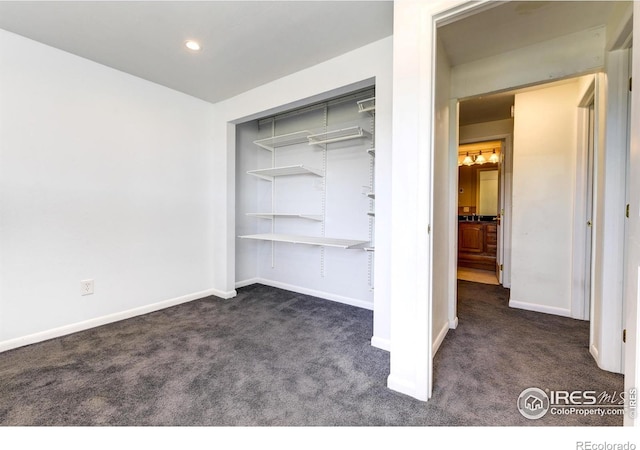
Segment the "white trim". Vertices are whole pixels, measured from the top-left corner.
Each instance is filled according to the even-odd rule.
[[[216,289],[210,289],[202,291],[123,311],[52,329],[0,342],[0,352],[6,351],[20,347],[33,344],[112,323],[146,314],[210,296],[214,296],[225,299],[231,298],[235,295],[235,291],[229,292],[223,292]]]
[[[449,174],[449,209],[448,213],[452,220],[447,237],[448,241],[448,261],[449,265],[448,280],[448,318],[450,325],[455,322],[454,329],[457,325],[457,298],[458,294],[457,285],[458,245],[458,220],[459,196],[457,195],[459,188],[458,146],[459,136],[459,99],[451,99],[449,105],[449,155],[450,159]]]
[[[391,343],[389,339],[386,339],[375,336],[374,335],[371,339],[371,345],[374,347],[390,352],[391,347]]]
[[[253,277],[255,278],[251,278],[244,280],[235,282],[235,288],[237,289],[252,285],[261,283],[261,278]]]
[[[622,18],[617,21],[615,27],[607,27],[608,34],[607,38],[606,47],[607,52],[623,49],[627,49],[631,47],[633,35],[633,6],[632,6],[625,9],[623,13]]]
[[[591,355],[592,355],[596,362],[598,362],[599,358],[599,352],[596,346],[592,343],[589,347],[589,351]]]
[[[392,374],[387,377],[387,387],[392,390],[412,397],[418,400],[424,401],[428,401],[428,396],[424,396],[424,392],[418,393],[415,384],[408,382],[406,377],[398,377]]]
[[[625,299],[625,327],[627,331],[627,338],[624,348],[624,388],[627,393],[633,388],[640,388],[640,362],[638,358],[640,334],[638,327],[640,320],[640,249],[640,180],[636,177],[629,176],[626,181],[629,194],[627,201],[630,206],[630,216],[627,222],[627,232],[625,242],[627,250],[626,256]],[[640,168],[640,130],[635,126],[630,126],[629,140],[630,144],[629,153],[629,174],[638,172]],[[640,73],[640,33],[635,32],[633,36],[634,45],[631,53],[632,75],[638,77]],[[640,90],[636,88],[631,94],[630,124],[637,124],[640,117]],[[633,26],[634,30],[640,30],[640,2],[633,2]],[[627,413],[624,418],[624,426],[640,426],[640,420],[636,414],[634,418]],[[624,406],[630,406],[628,396]]]
[[[432,344],[432,355],[435,355],[447,334],[450,328],[450,325],[448,321],[443,324],[443,325],[438,334],[434,340]]]
[[[592,266],[594,251],[591,251],[589,261],[587,261],[587,239],[588,231],[586,226],[587,220],[594,221],[595,209],[592,210],[592,217],[588,217],[587,204],[588,177],[589,157],[588,147],[589,143],[589,107],[594,104],[594,114],[598,114],[595,110],[595,90],[596,80],[593,76],[591,82],[586,85],[578,104],[578,111],[576,161],[574,202],[572,240],[573,238],[572,254],[571,303],[571,317],[581,320],[589,320],[590,316],[591,291],[587,292],[586,287],[587,280],[592,287],[592,281],[587,279],[587,268]],[[594,133],[592,163],[596,163],[597,144]],[[595,248],[592,232],[591,249]],[[596,172],[594,166],[593,173],[595,179]],[[596,182],[594,178],[592,184]]]
[[[521,309],[549,314],[567,317],[571,317],[571,311],[565,308],[561,308],[543,305],[524,302],[515,301],[511,299],[509,301],[509,307],[517,309]]]
[[[236,287],[244,287],[253,284],[261,284],[302,294],[316,297],[369,310],[373,310],[373,303],[366,301],[349,297],[342,296],[330,293],[293,285],[272,280],[257,277],[242,281],[236,283]]]
[[[458,325],[458,317],[456,316],[453,320],[449,322],[449,328],[452,329],[456,329]]]
[[[214,295],[222,299],[229,299],[233,298],[238,295],[236,290],[228,291],[221,291],[217,289],[211,289],[204,292],[210,292],[209,296],[210,295]]]

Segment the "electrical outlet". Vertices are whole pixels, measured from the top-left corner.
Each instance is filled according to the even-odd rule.
[[[92,279],[89,279],[85,280],[81,280],[80,285],[80,293],[82,296],[86,295],[90,295],[94,293],[94,280]]]

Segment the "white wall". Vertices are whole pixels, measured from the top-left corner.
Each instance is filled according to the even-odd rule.
[[[605,27],[582,31],[468,63],[452,67],[452,90],[454,98],[462,98],[499,91],[504,89],[534,85],[543,82],[549,82],[599,70],[604,67],[604,51],[606,40]]]
[[[505,120],[500,120],[467,125],[459,127],[459,139],[461,143],[484,140],[491,137],[506,135],[511,135],[513,131],[513,119],[503,119]]]
[[[215,105],[215,117],[213,121],[214,175],[216,195],[213,199],[212,208],[219,213],[214,240],[214,286],[228,297],[234,296],[236,285],[235,262],[236,253],[235,204],[235,159],[236,145],[235,124],[350,92],[354,89],[376,85],[376,164],[375,168],[376,190],[376,210],[375,233],[376,239],[374,309],[374,335],[371,342],[376,346],[388,349],[390,340],[389,316],[390,306],[389,282],[391,242],[390,238],[391,180],[391,100],[392,38],[388,37],[351,52],[257,88]]]
[[[512,262],[510,306],[568,316],[571,308],[571,283],[573,204],[575,195],[574,180],[576,159],[577,109],[579,86],[575,80],[560,85],[517,94],[515,99],[512,212]]]
[[[393,245],[391,255],[391,346],[390,373],[387,383],[388,387],[426,402],[431,395],[433,341],[431,309],[432,237],[428,232],[432,215],[433,136],[434,91],[433,86],[434,63],[436,56],[433,16],[460,2],[426,2],[406,0],[395,0],[394,5],[393,97],[393,141],[391,235]]]
[[[199,100],[4,31],[0,33],[0,350],[62,334],[212,293],[213,271],[210,206],[213,195],[211,165],[211,105]],[[79,281],[90,278],[95,280],[95,295],[80,297]]]

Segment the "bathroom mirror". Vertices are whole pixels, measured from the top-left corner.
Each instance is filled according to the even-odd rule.
[[[496,216],[498,213],[498,168],[492,169],[480,169],[477,174],[478,194],[478,204],[477,206],[478,210],[477,214],[483,216]]]

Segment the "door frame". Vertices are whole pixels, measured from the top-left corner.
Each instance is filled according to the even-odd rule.
[[[640,385],[640,371],[638,353],[638,343],[640,336],[638,325],[640,318],[640,309],[638,305],[640,301],[640,180],[636,177],[627,179],[629,210],[629,218],[627,218],[627,232],[625,238],[625,245],[627,249],[625,265],[626,265],[625,316],[626,342],[624,346],[624,387],[627,394],[634,388],[637,402],[637,389]],[[640,130],[636,127],[631,127],[629,134],[630,142],[628,159],[630,172],[637,172],[640,168]],[[631,54],[631,75],[640,73],[640,33],[634,33]],[[631,123],[635,123],[640,117],[640,90],[636,89],[631,91],[630,113]],[[638,407],[636,402],[634,415],[625,414],[624,425],[629,426],[639,426]],[[640,2],[633,2],[633,26],[640,30]],[[629,394],[625,398],[625,406],[629,407]]]
[[[502,286],[506,288],[510,288],[511,273],[511,221],[512,199],[513,148],[512,144],[513,136],[511,132],[506,134],[484,135],[457,141],[452,141],[451,152],[455,151],[457,157],[458,146],[477,142],[497,140],[502,141],[501,159],[500,166],[500,201],[504,210],[501,214],[501,223],[499,228],[497,264],[503,264],[503,269],[499,281]],[[448,309],[451,311],[456,309],[457,295],[455,295],[449,300],[455,304]],[[457,217],[458,213],[456,201],[450,214]],[[459,109],[456,109],[456,120],[452,122],[452,126],[457,126],[459,113]],[[453,260],[457,260],[457,245],[451,257]],[[454,166],[455,173],[451,175],[457,180],[458,174],[457,175],[458,167]],[[454,240],[457,244],[457,229],[456,228]],[[456,181],[455,192],[458,192],[459,187]],[[458,136],[458,129],[454,135]]]
[[[595,75],[585,89],[578,104],[578,122],[575,183],[575,198],[573,216],[573,238],[571,308],[571,316],[576,319],[589,320],[591,316],[591,299],[593,295],[593,258],[594,252],[588,249],[586,222],[593,219],[588,211],[587,205],[588,197],[587,193],[589,178],[588,171],[591,166],[593,171],[591,180],[592,184],[591,188],[595,191],[594,182],[597,140],[595,136],[595,130],[590,130],[590,106],[594,107],[594,129],[597,115],[595,108],[596,78]],[[593,148],[590,153],[589,148],[590,133],[594,133],[593,140]],[[593,238],[595,234],[592,226],[591,235],[591,249],[593,249]],[[589,276],[591,280],[586,280],[589,266],[591,268]],[[593,211],[593,195],[591,199]],[[589,287],[587,293],[587,282],[589,282]]]

